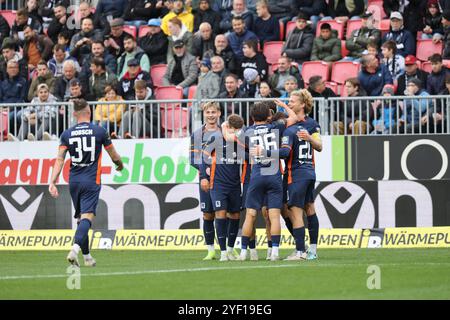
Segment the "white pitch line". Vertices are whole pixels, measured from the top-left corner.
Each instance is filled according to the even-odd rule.
[[[316,263],[312,264],[305,262],[301,262],[298,264],[268,265],[264,266],[250,266],[224,267],[205,267],[201,268],[179,269],[151,270],[133,271],[98,273],[93,273],[81,274],[82,277],[91,277],[114,276],[136,275],[151,274],[177,273],[188,272],[214,271],[227,270],[245,270],[256,269],[279,268],[304,267],[345,267],[361,265],[372,265],[370,264],[381,266],[399,266],[418,265],[422,266],[439,265],[450,265],[450,262],[436,263],[431,262],[425,263],[375,263],[341,264],[336,263],[332,264],[322,264]],[[30,275],[4,276],[0,277],[0,281],[7,280],[48,279],[51,278],[65,278],[69,276],[69,274],[51,274],[49,275]]]

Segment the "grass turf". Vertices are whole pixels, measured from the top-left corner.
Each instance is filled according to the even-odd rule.
[[[41,252],[0,252],[0,299],[450,299],[450,249],[353,249],[333,250],[319,250],[320,259],[316,261],[291,262],[283,261],[273,262],[262,260],[265,256],[265,250],[259,251],[260,261],[232,262],[202,261],[205,251],[92,251],[97,261],[97,267],[91,268],[81,267],[81,290],[69,290],[66,286],[68,265],[65,260],[66,252],[57,251]],[[371,290],[367,289],[367,268],[371,265],[379,265],[381,272],[381,290]],[[281,250],[282,257],[289,254],[291,250]]]

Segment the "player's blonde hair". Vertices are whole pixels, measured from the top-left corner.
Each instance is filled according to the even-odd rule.
[[[296,90],[291,93],[291,96],[296,96],[300,99],[300,103],[302,103],[306,106],[304,108],[305,114],[310,114],[314,105],[313,98],[310,92],[306,89],[302,89],[300,90]]]
[[[216,111],[220,112],[221,110],[219,103],[212,101],[210,101],[203,104],[202,105],[202,111],[206,111],[207,109],[212,108],[216,109]]]

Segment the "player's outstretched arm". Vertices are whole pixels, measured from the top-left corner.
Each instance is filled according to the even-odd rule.
[[[118,171],[122,171],[123,169],[123,163],[120,156],[115,149],[115,148],[112,144],[106,148],[106,150],[108,153],[111,159],[116,166],[116,170]]]
[[[50,193],[52,197],[57,198],[59,195],[56,185],[56,183],[63,168],[64,164],[64,160],[67,152],[67,148],[63,146],[60,146],[58,150],[58,154],[53,168],[51,179],[49,187],[49,193]]]
[[[286,120],[286,127],[288,127],[296,123],[297,121],[297,116],[293,110],[286,104],[279,99],[275,99],[274,102],[275,102],[277,106],[281,107],[287,112],[288,116],[288,117]]]

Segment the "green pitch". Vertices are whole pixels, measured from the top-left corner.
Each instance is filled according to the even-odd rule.
[[[93,251],[93,255],[97,261],[97,267],[92,268],[81,267],[81,290],[68,290],[66,284],[69,275],[65,273],[68,266],[65,260],[67,252],[0,252],[0,299],[450,299],[450,249],[371,249],[335,250],[319,250],[320,260],[315,261],[291,262],[280,261],[272,262],[265,261],[265,250],[259,251],[260,261],[235,262],[201,261],[205,252],[201,251]],[[380,268],[381,289],[368,290],[367,279],[374,274],[368,274],[367,270],[370,265],[375,265]],[[282,250],[282,256],[288,255],[291,250]]]

